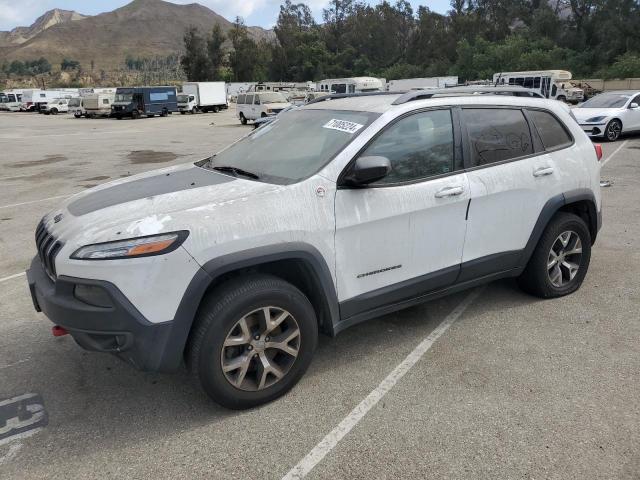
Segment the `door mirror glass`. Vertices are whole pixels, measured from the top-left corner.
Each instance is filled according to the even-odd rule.
[[[629,107],[631,109],[636,109],[640,108],[640,105],[639,104],[634,102],[635,103],[631,103]]]
[[[350,186],[363,186],[372,183],[381,179],[388,175],[392,168],[390,160],[382,156],[364,156],[358,158],[353,165],[350,171],[344,179],[344,184]]]

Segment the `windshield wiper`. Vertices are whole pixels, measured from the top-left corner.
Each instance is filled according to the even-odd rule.
[[[211,169],[222,172],[227,172],[235,174],[237,176],[242,176],[257,180],[260,178],[257,174],[247,171],[237,167],[227,166],[215,166]]]

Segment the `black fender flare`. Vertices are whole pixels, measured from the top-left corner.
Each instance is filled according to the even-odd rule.
[[[327,317],[326,327],[330,336],[334,335],[334,327],[339,321],[339,306],[332,274],[322,254],[313,246],[300,242],[289,242],[236,252],[215,258],[204,264],[196,273],[189,284],[178,307],[174,319],[171,323],[171,336],[165,347],[161,371],[175,371],[181,363],[191,329],[201,302],[210,286],[223,275],[239,270],[284,260],[296,260],[304,262],[313,276],[314,283],[321,290],[319,294],[323,303],[323,309]]]
[[[541,236],[544,230],[553,216],[563,207],[570,204],[581,201],[588,201],[588,213],[590,220],[590,231],[593,243],[601,226],[602,221],[601,212],[597,210],[595,196],[591,190],[587,189],[577,189],[556,195],[547,201],[543,207],[534,227],[527,243],[524,249],[519,263],[522,268],[526,267]]]

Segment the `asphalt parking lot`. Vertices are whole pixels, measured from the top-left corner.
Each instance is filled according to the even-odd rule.
[[[640,156],[640,135],[604,146],[603,178],[613,183],[602,191],[604,224],[593,251],[590,270],[581,289],[571,296],[545,302],[520,292],[513,281],[502,281],[354,326],[334,339],[322,338],[313,364],[298,386],[285,397],[263,407],[245,412],[230,412],[211,403],[181,372],[171,375],[141,373],[111,356],[84,352],[68,337],[53,338],[49,321],[33,309],[24,272],[34,254],[33,233],[40,218],[66,196],[104,182],[155,168],[202,159],[248,132],[229,112],[137,120],[78,120],[66,115],[0,114],[0,411],[8,406],[4,400],[22,396],[37,405],[37,427],[3,440],[0,422],[0,479],[138,478],[277,479],[307,471],[310,479],[374,478],[537,479],[640,479]]]

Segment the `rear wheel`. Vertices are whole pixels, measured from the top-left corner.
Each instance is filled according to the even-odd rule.
[[[620,136],[622,132],[622,125],[620,121],[616,119],[612,119],[607,125],[605,131],[605,137],[607,140],[612,142],[617,140]]]
[[[243,126],[247,124],[247,120],[243,113],[240,113],[239,118],[240,116],[240,120]]]
[[[591,236],[588,228],[583,219],[573,214],[559,212],[552,219],[542,235],[534,252],[518,282],[522,289],[531,294],[544,298],[554,298],[569,294],[577,290],[581,285],[586,275],[590,263],[591,245]]]
[[[220,109],[217,105],[213,107],[212,110],[214,113],[218,113],[220,110]]]
[[[250,408],[274,400],[289,391],[302,376],[310,364],[317,342],[317,323],[314,310],[306,296],[292,285],[276,277],[264,275],[256,275],[231,281],[205,299],[200,308],[190,343],[187,359],[191,371],[206,393],[216,402],[228,408],[237,409]]]

